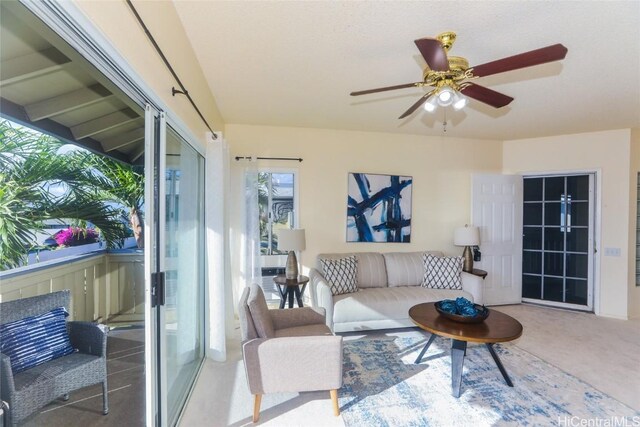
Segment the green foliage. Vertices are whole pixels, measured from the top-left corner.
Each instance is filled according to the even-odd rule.
[[[90,222],[98,229],[110,248],[120,246],[123,238],[127,236],[128,230],[121,219],[122,211],[106,202],[118,202],[139,210],[144,200],[144,179],[142,174],[134,173],[129,166],[91,153],[76,151],[62,155],[56,154],[63,143],[56,138],[16,125],[6,120],[0,120],[0,268],[4,269],[16,267],[25,259],[26,253],[35,243],[35,232],[43,229],[43,221],[51,219],[66,219],[83,224]],[[118,181],[110,178],[116,173],[121,177]],[[57,193],[50,192],[51,187],[57,189]],[[98,167],[107,168],[101,171]]]

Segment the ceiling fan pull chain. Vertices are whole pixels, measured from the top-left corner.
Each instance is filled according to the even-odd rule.
[[[444,113],[443,130],[444,133],[448,132],[447,131],[447,124],[446,113],[446,109],[447,108],[443,109]]]

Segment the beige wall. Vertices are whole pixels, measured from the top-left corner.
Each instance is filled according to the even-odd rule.
[[[406,251],[438,249],[455,255],[462,250],[452,245],[453,229],[468,222],[470,218],[470,185],[472,172],[501,172],[502,159],[502,142],[494,141],[336,130],[239,125],[227,124],[226,134],[232,156],[302,157],[304,162],[260,161],[259,167],[297,168],[299,175],[299,225],[306,229],[307,249],[302,253],[301,262],[306,269],[314,266],[317,253],[325,252],[376,251]],[[346,214],[347,176],[349,172],[359,172],[406,175],[414,176],[411,244],[346,243]],[[232,161],[232,185],[231,228],[237,242],[242,225],[241,200],[242,168],[248,163]]]
[[[97,1],[75,0],[75,4],[110,41],[118,52],[122,55],[145,82],[190,129],[204,148],[206,127],[185,96],[172,96],[170,88],[178,86],[143,31],[125,1]],[[224,130],[224,123],[183,27],[172,2],[168,1],[133,1],[134,5],[174,69],[214,131]]]
[[[638,173],[640,173],[640,128],[636,128],[631,131],[630,170],[630,210],[629,233],[629,317],[637,318],[640,317],[640,286],[636,286],[636,257],[640,255],[635,251],[640,251],[640,247],[635,246],[640,244],[640,235],[636,233],[637,221],[640,221],[638,207],[639,202],[638,185]]]
[[[597,292],[595,309],[597,314],[613,317],[626,318],[628,309],[629,277],[629,177],[630,129],[508,141],[504,141],[503,160],[504,173],[551,172],[561,172],[579,170],[598,171],[601,187],[596,190],[598,199],[596,209],[600,208],[601,232],[601,241],[597,242],[600,252],[596,275],[599,283],[600,301],[599,308]],[[604,256],[604,247],[621,248],[621,257]]]

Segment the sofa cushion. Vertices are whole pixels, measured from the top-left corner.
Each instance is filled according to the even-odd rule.
[[[408,319],[408,311],[414,305],[426,302],[433,302],[445,299],[454,299],[458,297],[464,297],[472,301],[474,297],[466,291],[460,290],[431,289],[418,286],[406,286],[402,287],[361,289],[356,293],[334,296],[334,323],[363,322],[391,319]]]
[[[462,289],[461,277],[463,265],[463,259],[461,256],[453,257],[439,257],[424,253],[423,258],[425,271],[422,286],[435,289]]]
[[[23,319],[0,325],[0,352],[9,356],[13,373],[18,373],[63,356],[71,354],[75,351],[71,345],[66,326],[65,318],[69,315],[64,307],[58,307],[43,314],[35,316],[30,316]]]
[[[247,302],[255,330],[260,338],[273,338],[275,335],[275,331],[272,319],[268,311],[269,311],[263,291],[259,286],[254,284],[250,286],[250,291]]]
[[[358,288],[387,287],[387,275],[384,257],[381,253],[373,252],[362,252],[359,253],[325,254],[318,255],[318,260],[327,259],[337,259],[353,255],[357,258],[357,279],[356,283]],[[324,268],[320,263],[320,269]]]
[[[330,286],[333,295],[337,295],[355,292],[358,290],[357,285],[357,274],[358,264],[355,256],[352,255],[347,257],[335,259],[321,259],[320,261],[323,267],[324,276]]]
[[[424,265],[422,257],[423,252],[397,252],[393,253],[383,253],[385,261],[389,287],[402,286],[419,286],[423,283],[424,275]],[[438,256],[442,254],[439,252],[427,252]]]

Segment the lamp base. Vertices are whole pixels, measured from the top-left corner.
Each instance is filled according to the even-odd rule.
[[[298,278],[298,269],[297,258],[294,251],[289,251],[286,263],[285,270],[285,278],[289,280],[294,280]]]
[[[473,257],[472,253],[471,248],[470,246],[465,246],[465,248],[463,252],[463,271],[470,273],[473,271]]]

